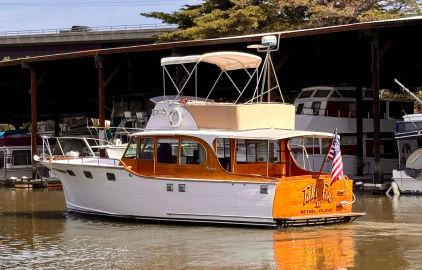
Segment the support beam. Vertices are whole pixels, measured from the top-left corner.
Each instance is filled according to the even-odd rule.
[[[98,91],[99,103],[98,101],[99,107],[98,111],[99,113],[99,123],[100,127],[105,127],[105,90],[104,71],[104,67],[103,60],[100,56],[95,58],[96,67],[98,70]]]
[[[56,110],[54,114],[54,135],[55,137],[59,137],[60,135],[60,115],[57,109]]]
[[[37,175],[36,168],[36,162],[33,158],[37,153],[37,96],[36,92],[37,90],[37,85],[36,72],[34,67],[30,67],[30,80],[31,86],[30,90],[31,104],[31,151],[32,173],[32,178],[35,179]]]
[[[356,84],[356,128],[357,150],[357,169],[356,174],[359,176],[363,176],[363,169],[365,165],[363,158],[363,117],[362,110],[358,108],[362,108],[362,83],[359,75],[359,77]]]
[[[98,94],[99,100],[98,98],[99,110],[99,128],[100,126],[99,135],[99,139],[103,140],[107,139],[105,137],[105,129],[101,129],[101,128],[105,128],[105,90],[104,69],[104,61],[102,57],[97,55],[95,58],[95,63],[98,70]],[[100,149],[100,157],[105,157],[105,151],[104,149]]]
[[[367,51],[367,39],[366,39],[360,35],[356,42],[358,45],[357,55],[355,57],[357,70],[356,71],[356,75],[355,82],[356,90],[355,94],[356,98],[356,110],[355,114],[356,120],[356,129],[357,159],[357,163],[356,174],[359,176],[363,176],[363,172],[365,164],[363,157],[364,157],[364,153],[363,122],[363,114],[361,109],[363,105],[362,102],[362,86],[363,70],[365,70],[365,63],[362,54]],[[365,43],[361,42],[365,39]]]
[[[375,32],[373,35],[371,44],[372,56],[372,63],[371,67],[372,71],[373,97],[373,144],[374,166],[374,183],[382,183],[383,179],[382,170],[380,163],[380,113],[379,90],[380,83],[379,80],[379,56],[380,52],[379,43],[379,33]]]

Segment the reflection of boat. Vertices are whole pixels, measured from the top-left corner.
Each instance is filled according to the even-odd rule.
[[[345,172],[352,177],[356,177],[358,164],[357,154],[356,119],[356,88],[348,86],[318,86],[303,89],[295,102],[296,112],[296,129],[301,130],[309,130],[327,132],[331,132],[337,127],[341,138],[343,159]],[[400,101],[385,99],[381,98],[380,103],[380,130],[381,142],[380,153],[381,157],[380,162],[384,175],[390,175],[393,168],[395,168],[398,162],[393,137],[395,125],[395,120],[400,118],[404,110],[408,113],[413,112],[413,102],[409,101]],[[362,108],[360,109],[363,116],[363,149],[364,175],[372,175],[374,166],[373,155],[372,148],[373,148],[372,89],[362,89]],[[313,165],[319,168],[324,157],[320,151],[310,155]],[[319,141],[314,143],[318,145]],[[323,144],[320,148],[324,148]]]
[[[344,269],[355,266],[355,252],[353,236],[353,231],[341,228],[336,230],[298,231],[276,231],[274,234],[274,256],[278,269]]]
[[[177,89],[178,95],[173,99],[164,99],[156,104],[144,131],[133,134],[120,164],[115,166],[110,159],[101,159],[94,155],[88,158],[79,156],[45,156],[41,163],[54,170],[63,184],[68,210],[79,212],[145,219],[215,223],[225,223],[276,226],[320,224],[350,221],[362,214],[352,212],[353,197],[351,180],[344,178],[330,185],[330,175],[316,174],[299,167],[290,153],[290,140],[302,137],[331,138],[333,134],[294,130],[294,106],[282,103],[263,103],[264,86],[260,89],[262,81],[258,79],[251,101],[245,104],[208,102],[179,96],[184,89]],[[236,52],[217,52],[201,55],[164,58],[161,62],[164,70],[177,64],[197,67],[200,63],[215,64],[226,75],[233,70],[251,69],[249,80],[244,89],[237,89],[240,98],[256,74],[262,74],[269,71],[271,60],[269,52],[264,62],[269,65],[260,72],[261,58],[255,55]],[[93,154],[88,144],[86,153]],[[187,70],[190,77],[197,72]],[[229,148],[221,153],[221,145]]]

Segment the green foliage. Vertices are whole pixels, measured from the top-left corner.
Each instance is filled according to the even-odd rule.
[[[0,126],[0,131],[4,131],[15,130],[14,126],[9,124],[1,123]]]
[[[178,11],[169,13],[161,12],[142,13],[143,16],[159,19],[167,23],[179,25],[176,30],[159,36],[159,40],[163,41],[210,38],[261,32],[289,30],[302,28],[346,24],[367,21],[397,18],[421,13],[421,0],[204,0],[201,4],[185,6]]]

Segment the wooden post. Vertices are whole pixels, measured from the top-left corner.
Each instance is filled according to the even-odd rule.
[[[99,110],[98,108],[99,114],[99,125],[100,129],[99,135],[99,139],[104,140],[105,138],[105,90],[104,69],[104,64],[103,59],[102,57],[97,55],[95,58],[95,63],[98,70],[98,98]],[[100,149],[100,157],[105,157],[105,151],[104,149]]]
[[[364,168],[363,154],[363,114],[361,109],[363,104],[362,103],[362,84],[359,76],[358,80],[357,81],[355,94],[356,96],[356,116],[355,114],[356,120],[356,133],[357,153],[356,151],[357,157],[357,170],[356,172],[358,176],[363,176],[363,166]],[[360,73],[360,71],[357,72]]]
[[[31,86],[30,90],[31,104],[31,151],[32,173],[32,178],[35,179],[37,175],[36,168],[36,162],[33,157],[36,155],[37,151],[37,94],[36,96],[37,85],[36,72],[34,67],[30,67],[30,80]]]
[[[99,57],[97,58],[96,59],[96,66],[98,70],[98,87],[99,107],[99,123],[100,127],[104,127],[105,125],[105,87],[104,74],[103,61],[104,60]]]
[[[380,164],[380,119],[379,88],[380,83],[379,80],[379,32],[374,32],[371,45],[372,51],[372,63],[371,67],[372,71],[373,95],[373,145],[374,167],[374,182],[377,183],[383,182],[382,171]]]

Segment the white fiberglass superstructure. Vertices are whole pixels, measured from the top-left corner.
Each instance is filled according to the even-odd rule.
[[[296,129],[301,130],[309,130],[325,132],[332,132],[337,128],[341,136],[342,152],[345,172],[352,177],[357,177],[358,160],[357,153],[357,144],[356,111],[359,109],[363,117],[362,123],[363,131],[363,177],[372,177],[374,165],[372,148],[373,146],[372,90],[363,88],[361,93],[362,97],[361,108],[356,108],[356,88],[349,86],[316,86],[302,89],[300,94],[294,103],[296,110]],[[385,99],[381,98],[380,102],[381,120],[380,118],[381,150],[381,158],[380,163],[385,177],[387,178],[391,173],[392,169],[397,167],[398,163],[398,156],[394,140],[395,122],[403,115],[403,111],[408,113],[413,111],[413,101],[400,101]],[[312,165],[318,168],[323,160],[327,142],[319,141],[313,142],[309,141],[305,143],[308,147],[314,145],[320,145],[320,147],[315,153],[309,153]],[[328,171],[330,169],[326,166],[324,170]]]

